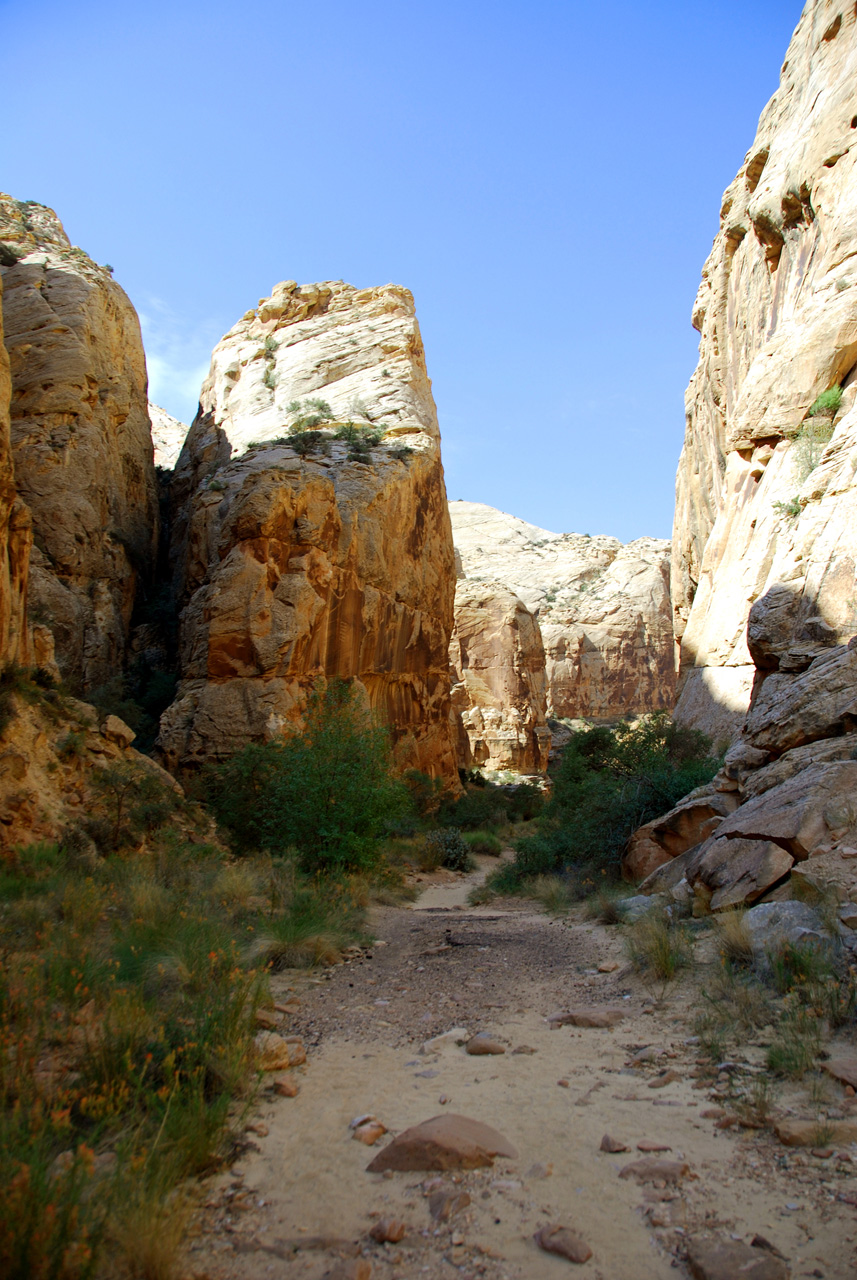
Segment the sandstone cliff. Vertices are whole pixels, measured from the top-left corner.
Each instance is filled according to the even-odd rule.
[[[26,611],[27,586],[29,571],[29,555],[32,538],[29,511],[16,494],[11,446],[10,417],[11,381],[8,356],[4,342],[2,305],[3,301],[3,283],[0,275],[0,665],[23,663],[29,660]]]
[[[453,622],[454,556],[440,457],[437,419],[411,294],[394,286],[361,291],[338,281],[299,287],[292,281],[278,285],[219,342],[172,482],[174,566],[181,611],[181,680],[177,700],[162,718],[160,746],[171,767],[188,766],[227,755],[249,740],[276,735],[299,720],[307,694],[319,677],[342,676],[359,682],[372,706],[392,730],[400,763],[455,780],[455,755],[450,731],[448,646]]]
[[[186,424],[174,418],[159,406],[149,402],[148,407],[154,453],[154,463],[157,468],[168,471],[174,469],[189,429]]]
[[[455,502],[449,504],[461,574],[470,584],[490,580],[503,583],[537,617],[545,650],[548,713],[557,717],[609,719],[672,706],[674,691],[673,643],[668,580],[669,542],[644,537],[626,545],[611,537],[552,533],[479,503]]]
[[[551,738],[546,721],[546,695],[545,654],[538,623],[524,603],[502,584],[461,581],[457,585],[455,600],[455,627],[449,652],[453,676],[452,700],[459,740],[459,760],[462,766],[530,774],[546,772]]]
[[[5,340],[11,364],[11,436],[16,488],[32,517],[34,544],[31,560],[29,596],[31,620],[52,631],[59,668],[72,684],[88,689],[109,679],[122,666],[138,577],[150,573],[156,549],[158,520],[143,350],[136,312],[108,269],[97,266],[83,251],[70,244],[56,215],[46,207],[0,195],[0,245],[4,292]]]
[[[676,715],[718,737],[734,736],[745,715],[756,671],[797,670],[825,647],[846,639],[856,627],[854,570],[857,539],[855,460],[854,372],[857,359],[857,225],[853,211],[857,158],[857,25],[854,12],[828,0],[810,0],[786,55],[780,87],[763,112],[755,141],[723,199],[720,230],[706,265],[692,320],[701,333],[700,360],[686,396],[687,428],[678,474],[672,576],[676,634],[681,642],[681,690]],[[834,412],[809,414],[819,396],[840,385],[845,392]]]
[[[720,233],[706,267],[694,317],[702,332],[701,359],[688,392],[688,428],[678,476],[673,573],[678,634],[682,637],[683,686],[675,715],[733,743],[715,781],[634,835],[623,866],[629,879],[647,875],[643,890],[693,895],[697,910],[717,910],[791,892],[794,879],[838,881],[849,894],[857,889],[849,860],[857,855],[857,393],[857,223],[854,197],[857,156],[857,24],[853,8],[810,0],[790,44],[779,90],[763,113],[755,142],[723,202]]]

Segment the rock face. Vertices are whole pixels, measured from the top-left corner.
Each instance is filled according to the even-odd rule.
[[[624,546],[612,537],[571,534],[554,534],[479,503],[455,502],[449,504],[461,575],[469,584],[502,583],[537,617],[544,645],[547,681],[548,715],[608,719],[672,706],[674,695],[673,643],[668,580],[669,542],[644,537]]]
[[[640,887],[645,892],[694,893],[697,911],[751,903],[811,873],[840,883],[857,839],[857,589],[857,272],[853,267],[857,238],[853,196],[857,145],[854,86],[857,69],[856,13],[820,0],[807,4],[788,51],[780,88],[763,113],[756,140],[723,202],[720,232],[706,266],[694,316],[702,334],[700,363],[687,394],[688,428],[678,476],[673,571],[677,632],[682,639],[683,682],[675,716],[718,736],[721,731],[735,739],[708,794],[735,807],[721,818],[713,813],[705,832],[679,831],[671,815],[649,826],[649,844],[659,845],[664,860]],[[661,834],[669,828],[686,837],[668,844]]]
[[[800,672],[828,648],[844,641],[857,629],[854,582],[857,529],[855,370],[857,363],[857,232],[853,196],[857,162],[854,85],[857,68],[857,28],[854,11],[825,0],[809,0],[789,48],[779,88],[762,115],[755,140],[737,177],[723,197],[720,231],[705,267],[692,321],[701,332],[700,361],[686,395],[687,429],[678,473],[672,575],[676,633],[681,643],[681,689],[676,716],[718,737],[734,737],[746,714],[756,672]],[[840,407],[810,415],[818,396],[837,386],[844,388]]]
[[[32,514],[34,542],[30,574],[30,617],[53,632],[58,665],[69,682],[84,689],[103,683],[120,668],[124,658],[137,581],[150,573],[156,551],[158,516],[146,391],[146,371],[138,320],[130,301],[109,274],[69,241],[56,215],[46,207],[0,195],[0,241],[4,294],[5,340],[11,364],[11,438],[17,491]]]
[[[454,555],[440,458],[437,419],[411,294],[395,286],[360,291],[338,281],[302,287],[289,280],[249,311],[218,344],[171,487],[174,516],[172,552],[181,613],[181,680],[176,701],[162,718],[160,748],[173,768],[228,755],[250,740],[274,737],[299,721],[307,694],[320,677],[343,677],[359,682],[375,712],[391,727],[400,763],[455,780],[455,753],[450,730],[449,641],[453,623]],[[309,432],[296,441],[292,427],[302,419]]]
[[[188,425],[174,418],[163,409],[149,401],[148,408],[154,452],[154,463],[156,468],[168,471],[173,470],[179,457],[189,429]]]
[[[544,647],[538,624],[526,604],[500,583],[476,583],[464,580],[458,582],[455,598],[455,627],[450,648],[450,662],[453,674],[452,703],[456,721],[460,726],[459,761],[464,769],[475,766],[491,770],[510,770],[523,774],[543,773],[547,768],[551,737],[546,720],[546,684]]]
[[[30,516],[25,504],[16,496],[10,434],[10,415],[11,381],[8,355],[4,344],[2,307],[4,287],[0,276],[0,659],[4,665],[10,663],[23,663],[29,659],[27,636],[26,603],[30,548],[32,540]]]

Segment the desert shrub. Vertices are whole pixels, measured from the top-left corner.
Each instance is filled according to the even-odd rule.
[[[334,438],[348,444],[348,460],[366,463],[371,460],[371,450],[381,443],[383,435],[383,430],[356,424],[350,421],[338,426],[334,434]]]
[[[490,831],[477,830],[463,833],[463,839],[472,852],[485,854],[493,856],[499,856],[503,848],[503,844],[497,835]]]
[[[460,829],[449,827],[429,832],[424,839],[429,858],[434,864],[454,871],[467,872],[473,869],[474,863],[468,846],[463,838]]]
[[[285,411],[290,417],[290,424],[292,431],[299,432],[318,427],[333,420],[334,415],[330,405],[321,398],[309,398],[301,402],[296,400],[289,403]]]
[[[602,726],[575,732],[564,751],[551,798],[540,817],[538,832],[517,842],[515,862],[503,869],[504,890],[514,892],[528,877],[570,872],[577,878],[584,896],[591,891],[596,875],[616,876],[628,839],[638,827],[674,806],[683,796],[712,777],[720,765],[704,735],[678,726],[664,713],[656,713],[633,724],[624,723],[612,728]]]
[[[795,496],[787,501],[775,501],[772,505],[773,510],[779,515],[794,519],[800,515],[802,508],[799,498]]]
[[[799,1080],[813,1068],[822,1044],[822,1028],[817,1016],[796,1002],[789,1005],[778,1021],[776,1035],[766,1053],[766,1065],[773,1074]]]
[[[286,438],[286,443],[300,456],[307,456],[313,453],[320,452],[325,453],[329,451],[329,441],[324,432],[312,429],[300,430],[292,430]]]
[[[502,788],[480,779],[478,784],[468,785],[463,794],[457,797],[449,796],[445,797],[437,813],[438,824],[445,827],[455,827],[465,831],[503,826],[508,820],[508,798]]]
[[[367,710],[357,700],[353,689],[341,680],[314,691],[306,709],[304,730],[279,742],[250,744],[225,762],[206,769],[204,785],[210,807],[240,854],[262,849],[279,855],[294,847],[303,869],[310,871],[369,867],[380,858],[380,840],[391,821],[408,807],[407,789],[393,778],[388,733],[373,723]]]
[[[839,409],[842,399],[842,389],[840,385],[835,385],[826,391],[820,394],[813,403],[808,412],[808,417],[825,416],[834,416]]]
[[[803,424],[794,439],[794,446],[797,465],[797,480],[800,485],[820,462],[825,447],[832,437],[833,425],[830,417],[811,417]]]

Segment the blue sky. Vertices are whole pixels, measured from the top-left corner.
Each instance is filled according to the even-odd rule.
[[[394,281],[414,291],[440,418],[449,496],[490,503],[553,531],[670,536],[675,470],[683,435],[683,391],[697,358],[690,309],[717,224],[720,197],[748,150],[803,5],[792,0],[615,0],[609,7],[564,0],[436,0],[239,4],[231,0],[129,2],[0,0],[3,37],[0,60],[8,123],[1,145],[0,189],[56,208],[72,240],[113,269],[143,318],[153,398],[188,421],[213,343],[278,280],[345,279],[360,287]]]

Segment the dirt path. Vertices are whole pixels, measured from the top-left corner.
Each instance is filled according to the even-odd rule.
[[[703,1230],[745,1241],[760,1233],[790,1259],[791,1275],[843,1280],[857,1274],[857,1146],[824,1159],[783,1147],[767,1132],[720,1128],[704,1113],[722,1100],[700,1084],[691,1026],[699,979],[687,979],[658,1010],[624,962],[620,932],[576,919],[557,923],[522,902],[469,908],[465,899],[475,877],[433,879],[414,906],[376,910],[374,949],[323,976],[281,975],[273,982],[277,1001],[300,999],[287,1031],[304,1036],[309,1064],[293,1074],[301,1089],[293,1100],[262,1090],[248,1149],[229,1173],[213,1179],[188,1257],[188,1275],[219,1280],[317,1280],[329,1273],[380,1280],[465,1277],[554,1279],[569,1272],[570,1263],[539,1251],[531,1237],[540,1226],[555,1221],[575,1228],[594,1251],[592,1259],[573,1271],[592,1280],[658,1280],[687,1274],[685,1240]],[[364,1171],[374,1152],[352,1138],[348,1123],[359,1114],[373,1113],[393,1134],[447,1110],[491,1124],[510,1140],[520,1157],[467,1173],[373,1175]],[[642,1157],[636,1145],[647,1140],[670,1147],[664,1158],[686,1161],[692,1173],[677,1188],[620,1178],[621,1168]],[[627,1017],[613,1029],[550,1029],[545,1018],[557,1009],[606,1005],[623,1008]],[[453,1040],[436,1051],[423,1051],[424,1042],[453,1028],[489,1033],[508,1050],[502,1055],[474,1058]],[[470,1202],[447,1222],[432,1220],[428,1196],[442,1188],[466,1192]],[[409,1229],[399,1244],[375,1245],[367,1234],[379,1216],[401,1219]],[[608,1155],[598,1149],[605,1131],[628,1145],[628,1154]],[[663,1087],[651,1088],[665,1068],[675,1074]]]

